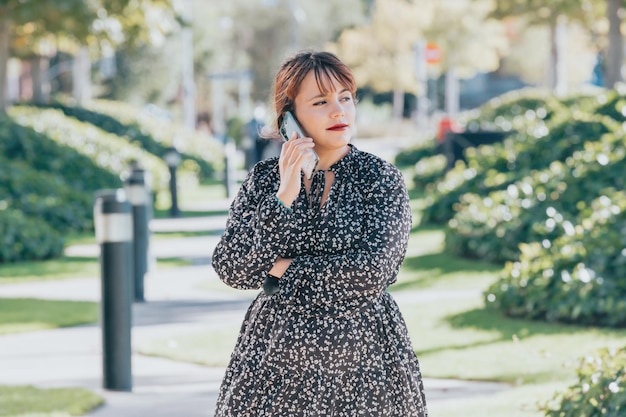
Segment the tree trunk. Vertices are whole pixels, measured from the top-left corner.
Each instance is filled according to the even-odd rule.
[[[557,77],[557,71],[559,59],[559,51],[556,32],[557,32],[556,26],[556,22],[550,22],[550,58],[548,62],[548,88],[553,91],[556,89]]]
[[[7,88],[8,66],[9,56],[10,34],[10,21],[5,18],[0,18],[0,113],[5,113],[8,105],[7,96]]]
[[[81,47],[78,51],[74,58],[72,71],[73,93],[73,97],[78,104],[82,104],[91,98],[91,62],[88,47]]]
[[[609,30],[608,37],[609,39],[606,60],[606,73],[605,86],[609,88],[614,88],[616,83],[622,81],[621,69],[623,64],[624,52],[623,40],[620,29],[621,20],[619,14],[620,7],[623,3],[622,0],[607,0],[607,17],[609,21]]]
[[[568,35],[567,20],[566,16],[561,15],[557,19],[555,36],[555,40],[557,52],[557,60],[555,63],[556,67],[555,69],[556,79],[554,91],[557,96],[564,97],[568,92],[568,85],[569,79],[568,79],[567,56],[567,39]]]
[[[48,75],[49,65],[49,58],[37,55],[31,61],[31,73],[33,85],[33,101],[38,104],[45,104],[49,102],[50,94],[50,84]]]
[[[446,73],[445,82],[445,110],[449,118],[454,118],[459,111],[460,107],[460,84],[454,67],[449,67]]]
[[[393,119],[398,120],[402,119],[403,115],[404,105],[404,91],[400,89],[395,89],[393,92]]]

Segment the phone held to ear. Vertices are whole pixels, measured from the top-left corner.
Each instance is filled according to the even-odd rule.
[[[297,132],[298,137],[304,137],[305,135],[291,112],[287,111],[284,116],[282,124],[280,128],[280,132],[285,141],[290,140],[294,132]],[[303,162],[301,169],[309,180],[312,177],[319,160],[318,156],[313,149],[308,149],[310,151]]]

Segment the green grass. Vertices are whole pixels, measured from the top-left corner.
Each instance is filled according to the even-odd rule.
[[[191,184],[179,184],[178,204],[182,217],[192,217],[221,214],[227,214],[228,211],[221,208],[210,209],[212,201],[224,200],[226,197],[226,191],[224,185],[219,182],[211,182],[199,185]],[[153,214],[154,218],[166,218],[170,216],[170,211],[171,203],[169,193],[164,192],[160,194],[160,198],[156,201],[156,207]],[[194,207],[206,207],[202,210],[198,210]]]
[[[13,283],[37,281],[80,278],[95,277],[99,277],[101,273],[99,259],[91,257],[62,257],[64,258],[42,261],[21,262],[10,264],[0,264],[0,285]],[[168,258],[166,259],[158,259],[157,264],[157,268],[170,268],[190,265],[188,260],[176,258]]]
[[[5,283],[11,283],[27,281],[46,280],[52,280],[72,278],[99,276],[100,272],[98,259],[87,257],[62,257],[64,258],[42,261],[30,261],[8,264],[0,264],[0,284]]]
[[[94,302],[64,301],[45,300],[25,298],[9,299],[0,298],[0,334],[4,334],[82,325],[97,322],[99,317],[99,304]]]
[[[100,396],[84,389],[68,388],[41,389],[30,386],[0,386],[0,417],[62,417],[83,415],[104,402]]]

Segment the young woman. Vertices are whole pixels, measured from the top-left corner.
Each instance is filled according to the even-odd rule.
[[[426,417],[427,413],[420,369],[398,306],[386,290],[394,282],[405,255],[411,223],[409,203],[402,175],[393,165],[350,144],[355,128],[355,81],[349,68],[329,52],[302,51],[287,59],[277,72],[274,85],[275,129],[279,129],[286,111],[294,113],[306,137],[294,136],[283,144],[280,156],[259,162],[248,175],[231,207],[225,231],[213,255],[213,267],[226,284],[240,289],[264,288],[249,308],[222,384],[217,402],[216,417],[269,416],[275,417],[318,416]],[[310,148],[320,156],[316,171],[310,179],[301,172],[301,166]]]

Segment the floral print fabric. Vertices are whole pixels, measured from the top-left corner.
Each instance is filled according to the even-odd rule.
[[[316,172],[308,196],[303,186],[290,211],[275,199],[279,183],[277,158],[262,161],[249,173],[232,205],[224,233],[213,254],[213,267],[224,282],[235,288],[256,289],[261,287],[269,270],[279,256],[294,259],[279,282],[279,291],[270,297],[261,291],[248,310],[219,393],[215,417],[271,416],[276,417],[359,417],[427,417],[421,373],[399,308],[386,289],[394,283],[405,254],[411,223],[409,202],[402,176],[394,166],[375,156],[351,147],[350,152],[330,168],[335,177],[326,201],[321,205],[325,171]]]

